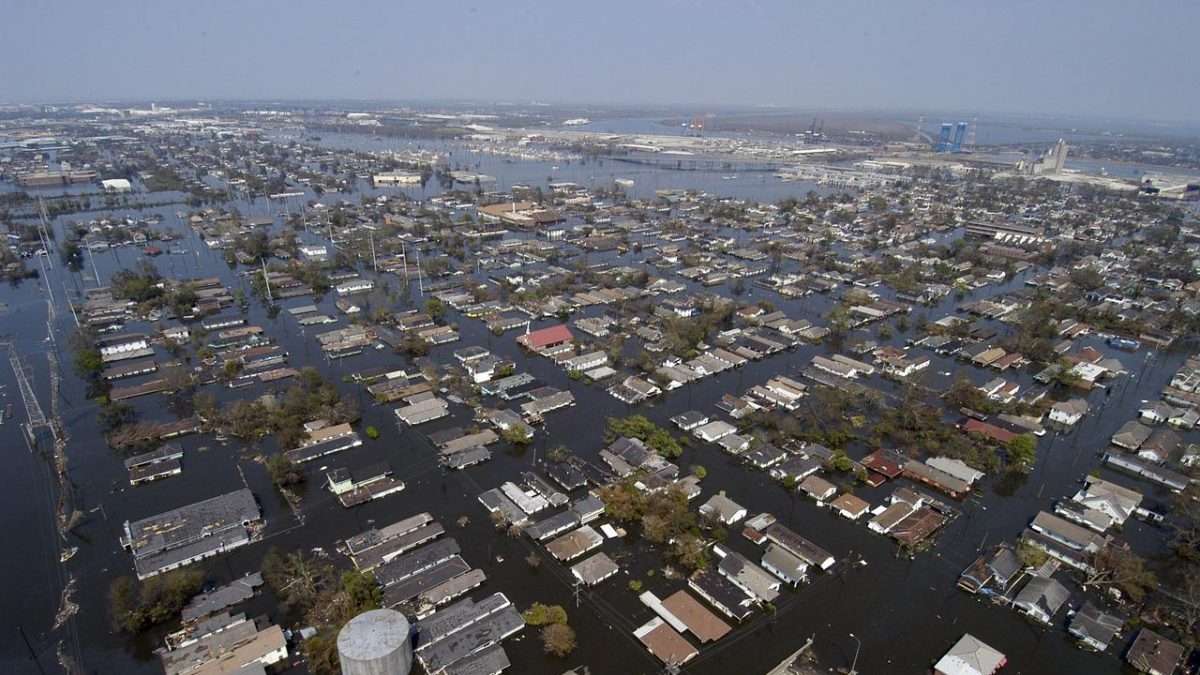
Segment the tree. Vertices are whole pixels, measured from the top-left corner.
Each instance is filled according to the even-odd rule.
[[[1172,503],[1172,512],[1177,516],[1170,542],[1176,556],[1187,561],[1194,561],[1200,558],[1200,488],[1195,485],[1191,485],[1176,495]]]
[[[429,353],[429,344],[414,332],[409,332],[405,334],[403,341],[398,344],[395,349],[397,354],[411,358],[415,358],[425,356]]]
[[[89,378],[97,376],[103,368],[104,364],[99,350],[88,348],[75,351],[74,360],[74,367],[77,374],[83,378]]]
[[[262,563],[263,578],[274,590],[284,612],[293,611],[305,615],[318,604],[324,594],[336,586],[336,570],[332,564],[308,557],[299,551],[285,553],[279,549],[272,547],[265,556]]]
[[[1009,457],[1009,461],[1012,466],[1028,470],[1036,460],[1036,438],[1029,434],[1022,434],[1015,437],[1006,444],[1006,450]]]
[[[307,476],[301,465],[293,461],[285,454],[279,453],[273,455],[267,460],[266,465],[273,484],[278,487],[282,487],[300,483],[305,481]]]
[[[374,426],[366,426],[365,432],[368,437],[373,440],[378,439],[381,435],[379,430]]]
[[[829,461],[830,467],[836,471],[844,473],[850,471],[854,468],[854,464],[845,453],[842,449],[834,450],[832,457]]]
[[[667,431],[658,427],[643,415],[632,415],[625,418],[609,418],[605,438],[605,442],[611,442],[620,437],[635,438],[644,441],[649,448],[662,456],[669,458],[674,458],[682,455],[682,448],[674,437]]]
[[[435,323],[441,324],[445,316],[447,309],[445,303],[441,300],[437,298],[429,298],[425,304],[425,311]]]
[[[1180,604],[1180,619],[1178,628],[1184,642],[1189,645],[1194,645],[1197,640],[1197,633],[1195,628],[1200,619],[1200,569],[1190,565],[1182,577],[1182,582],[1177,590],[1177,598]]]
[[[568,618],[565,609],[560,605],[547,605],[540,603],[535,603],[521,615],[528,626],[539,626],[551,624],[555,624],[566,625]]]
[[[1157,580],[1153,572],[1146,570],[1144,560],[1136,555],[1116,546],[1108,545],[1095,552],[1091,557],[1090,564],[1093,570],[1086,575],[1085,585],[1109,586],[1117,589],[1134,603],[1141,603],[1147,592],[1157,587]]]
[[[97,414],[97,422],[103,432],[110,431],[132,420],[135,413],[133,406],[123,401],[109,402],[102,405]]]
[[[301,649],[308,666],[308,670],[315,675],[335,675],[341,671],[336,641],[337,630],[327,629],[303,641]]]
[[[966,374],[960,371],[956,376],[951,385],[943,396],[947,406],[954,410],[965,408],[985,413],[991,412],[994,405],[983,392],[978,389]]]
[[[195,567],[172,571],[146,579],[140,586],[130,577],[121,577],[114,581],[109,588],[109,609],[113,627],[117,630],[133,634],[139,633],[155,625],[175,619],[184,605],[201,589],[205,580],[204,572]]]
[[[1037,568],[1046,562],[1048,555],[1044,550],[1022,541],[1017,550],[1017,556],[1024,566],[1031,568]]]
[[[214,395],[206,391],[201,391],[194,394],[192,398],[193,411],[203,420],[209,420],[214,418],[217,413],[216,403]]]
[[[162,369],[161,373],[166,385],[166,390],[174,394],[182,394],[191,390],[196,387],[196,381],[192,374],[187,371],[187,369],[179,365],[172,365]]]
[[[523,427],[514,425],[501,430],[500,436],[504,440],[514,445],[529,445],[532,441],[532,435]]]
[[[705,542],[693,534],[684,534],[677,537],[672,545],[670,553],[672,558],[681,566],[692,572],[708,568],[710,563]]]
[[[571,653],[576,648],[576,634],[572,628],[564,623],[547,625],[542,630],[541,634],[544,650],[548,654],[563,657]]]

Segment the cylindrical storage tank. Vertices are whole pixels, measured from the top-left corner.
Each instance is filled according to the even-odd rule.
[[[340,631],[337,642],[342,675],[408,675],[411,669],[413,656],[408,622],[401,613],[387,609],[378,609],[365,612],[353,618]]]

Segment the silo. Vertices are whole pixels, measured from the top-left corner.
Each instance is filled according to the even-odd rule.
[[[409,639],[409,624],[401,613],[387,609],[378,609],[365,612],[353,618],[343,627],[338,636],[337,643],[341,668],[343,675],[409,675],[413,660],[412,645]]]

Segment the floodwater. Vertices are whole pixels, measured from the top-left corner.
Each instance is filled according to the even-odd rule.
[[[432,349],[431,359],[449,364],[453,351],[474,343],[515,359],[519,370],[574,393],[577,405],[550,414],[528,449],[494,448],[493,460],[460,473],[444,473],[424,434],[470,423],[473,411],[452,403],[453,416],[413,429],[397,429],[390,406],[374,405],[361,387],[342,379],[371,366],[406,364],[386,349],[328,362],[311,335],[340,326],[300,328],[286,311],[271,318],[258,302],[252,302],[247,316],[287,349],[292,366],[313,365],[363,408],[363,422],[384,432],[380,440],[312,462],[298,517],[270,486],[265,470],[249,457],[274,447],[269,437],[257,449],[204,436],[184,436],[184,474],[131,489],[121,459],[98,435],[94,403],[86,399],[63,345],[72,323],[63,298],[97,284],[82,274],[68,274],[55,260],[47,280],[59,306],[57,352],[66,373],[59,402],[70,437],[70,472],[85,519],[63,542],[80,550],[63,568],[76,578],[79,611],[73,625],[85,672],[160,673],[153,651],[158,633],[131,639],[108,628],[105,593],[114,578],[132,573],[131,559],[118,545],[121,524],[247,485],[260,498],[267,524],[264,540],[199,564],[219,583],[257,569],[268,547],[331,552],[337,542],[368,527],[429,510],[460,543],[465,560],[489,575],[474,597],[502,591],[520,608],[536,601],[567,606],[580,647],[567,659],[546,658],[532,629],[504,643],[516,673],[558,674],[573,666],[588,665],[593,673],[658,673],[663,669],[630,634],[653,615],[626,586],[633,577],[662,598],[683,584],[663,578],[657,552],[633,541],[607,540],[601,549],[622,563],[623,573],[575,597],[568,571],[539,549],[543,562],[535,571],[523,559],[534,549],[527,541],[496,532],[475,496],[530,469],[553,446],[564,443],[580,458],[595,460],[607,417],[641,412],[665,427],[672,415],[695,408],[717,418],[714,402],[779,374],[794,375],[826,346],[804,346],[670,393],[650,406],[632,408],[607,395],[601,386],[570,381],[563,369],[516,349],[514,332],[494,337],[477,321],[449,313],[463,340]],[[759,615],[718,643],[706,647],[683,671],[696,674],[762,673],[815,635],[815,652],[830,666],[850,666],[859,638],[858,670],[870,673],[921,673],[966,631],[1008,654],[1007,673],[1118,673],[1121,644],[1098,656],[1072,648],[1062,627],[1063,613],[1052,628],[1035,627],[1008,610],[955,590],[956,577],[982,547],[1016,538],[1035,513],[1076,490],[1079,480],[1091,470],[1165,501],[1154,487],[1100,468],[1099,450],[1142,400],[1153,398],[1184,358],[1181,353],[1115,352],[1092,337],[1082,341],[1122,360],[1134,375],[1116,382],[1113,393],[1092,392],[1094,412],[1071,435],[1048,434],[1039,441],[1039,463],[1027,477],[1013,484],[989,477],[927,553],[899,558],[894,544],[778,486],[765,473],[743,465],[712,446],[693,443],[680,460],[682,468],[700,464],[708,468],[701,501],[721,489],[752,512],[770,511],[789,527],[835,554],[840,564],[797,591],[785,591],[773,615]],[[8,547],[3,569],[20,590],[2,600],[6,625],[20,621],[47,672],[57,672],[53,649],[69,632],[49,630],[63,576],[58,573],[45,466],[25,449],[16,431],[21,409],[7,366],[3,367],[4,401],[17,402],[18,417],[0,427],[11,463],[2,480],[9,506],[0,523]],[[3,320],[36,371],[43,408],[48,408],[44,282],[32,281],[0,291],[10,310]],[[402,493],[346,510],[320,487],[324,467],[361,465],[386,458],[407,486]],[[250,287],[188,230],[186,240],[169,246],[184,252],[148,259],[165,275],[178,278],[220,275],[230,288]],[[744,300],[768,299],[792,317],[816,319],[831,307],[831,298],[819,295],[790,301],[751,287]],[[1133,520],[1120,535],[1151,559],[1164,553],[1162,530]],[[5,672],[36,672],[18,635],[7,629],[0,637]],[[140,419],[162,421],[188,414],[163,396],[134,399]],[[94,255],[101,279],[144,258],[136,249],[119,248]],[[938,374],[962,368],[980,384],[995,374],[933,357],[931,384],[945,384],[950,378]],[[532,163],[509,175],[502,166],[479,168],[509,184],[547,173],[545,164]],[[234,390],[210,388],[223,402],[288,386],[286,381]],[[246,604],[244,612],[280,619],[267,593]],[[727,544],[756,561],[762,553],[732,530]],[[1024,277],[971,294],[970,300],[1020,287]],[[876,506],[895,485],[855,491]],[[953,310],[952,298],[934,308],[914,310],[936,320]],[[661,179],[686,188],[699,174],[670,174]],[[424,301],[413,287],[400,306],[419,307]],[[162,226],[187,231],[168,207]],[[320,304],[323,314],[336,315],[333,293]],[[280,210],[262,201],[250,205],[256,214]],[[635,256],[590,255],[640,265]],[[130,323],[126,330],[151,332],[153,325]],[[868,382],[890,392],[896,387],[875,377]],[[284,308],[311,303],[307,297],[282,302]],[[590,308],[571,319],[600,314],[604,308]],[[1069,604],[1078,608],[1085,598],[1077,591]],[[471,522],[460,530],[455,523],[463,515]],[[1020,374],[1021,385],[1031,386],[1030,374]]]

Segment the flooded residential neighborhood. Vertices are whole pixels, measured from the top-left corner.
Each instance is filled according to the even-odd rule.
[[[0,291],[0,434],[7,452],[4,569],[16,588],[2,599],[1,669],[16,673],[696,673],[1194,673],[1200,664],[1200,429],[1200,131],[1187,126],[1004,114],[969,116],[725,106],[710,114],[682,105],[340,100],[179,99],[0,104],[0,228],[6,233]]]

